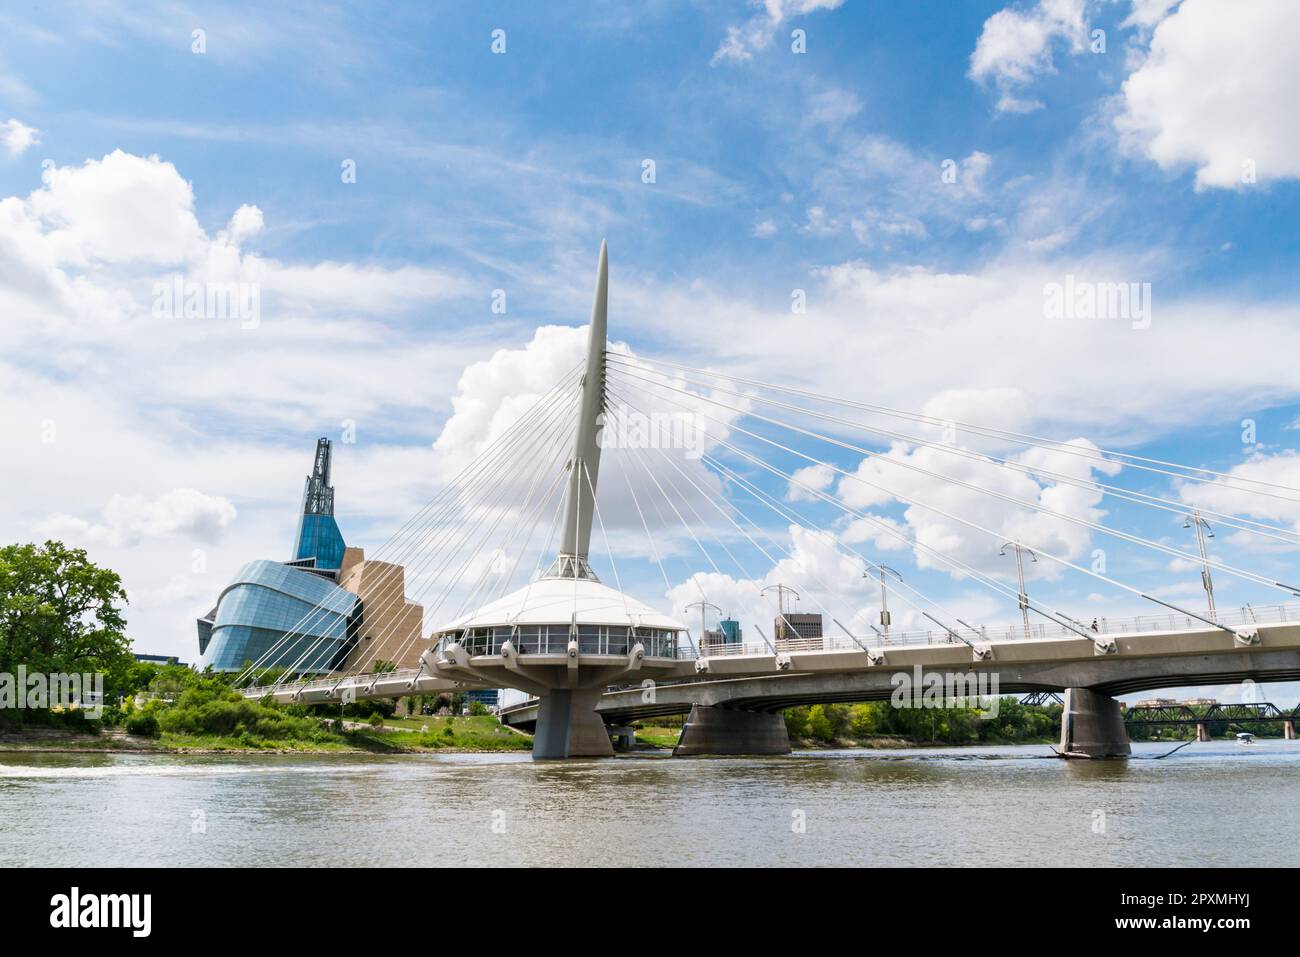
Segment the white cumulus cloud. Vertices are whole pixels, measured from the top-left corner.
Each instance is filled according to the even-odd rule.
[[[1127,147],[1157,163],[1162,169],[1196,168],[1196,189],[1240,187],[1253,178],[1259,182],[1300,178],[1300,124],[1295,123],[1295,91],[1300,85],[1300,59],[1295,52],[1295,37],[1300,34],[1300,5],[1289,0],[1241,0],[1230,4],[1204,0],[1186,0],[1154,29],[1145,62],[1122,84],[1121,111],[1114,121]]]
[[[105,505],[100,521],[91,521],[62,513],[52,516],[45,524],[45,533],[53,537],[67,536],[76,541],[117,545],[132,545],[147,539],[163,539],[181,536],[188,536],[207,541],[213,540],[234,521],[238,512],[225,497],[209,495],[192,488],[177,488],[153,499],[138,495],[113,495]]]
[[[1002,95],[996,107],[999,112],[1029,112],[1042,107],[1041,102],[1021,97],[1018,92],[1044,73],[1054,72],[1053,49],[1060,42],[1073,55],[1085,50],[1086,31],[1084,0],[1041,0],[1026,10],[1004,8],[987,19],[970,60],[969,76],[977,82],[992,82]]]

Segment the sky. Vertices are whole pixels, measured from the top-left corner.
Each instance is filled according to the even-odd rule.
[[[688,621],[687,604],[706,599],[753,626],[771,625],[774,582],[801,589],[800,611],[823,610],[863,632],[880,604],[863,562],[885,562],[957,618],[1002,629],[1019,621],[1015,601],[935,556],[939,552],[1015,588],[999,539],[1019,539],[1045,556],[1028,568],[1030,594],[1082,620],[1164,612],[1131,592],[1047,557],[1093,569],[1100,549],[1108,577],[1196,611],[1206,602],[1196,563],[1086,527],[1103,524],[1187,553],[1196,546],[1177,509],[1162,512],[1076,486],[1094,480],[1300,532],[1300,375],[1300,295],[1296,282],[1300,131],[1291,102],[1300,74],[1289,40],[1300,31],[1300,6],[1286,0],[1042,0],[1012,3],[767,0],[362,5],[57,2],[0,9],[0,418],[8,440],[0,482],[0,541],[65,540],[123,574],[136,650],[196,658],[195,624],[244,561],[287,557],[316,436],[335,439],[336,515],[348,543],[397,554],[407,520],[581,360],[598,248],[609,241],[611,339],[641,380],[613,374],[618,395],[667,412],[673,397],[717,419],[705,450],[807,520],[758,506],[707,460],[607,450],[599,495],[606,532],[592,547],[601,577]],[[1234,478],[1204,484],[958,431],[942,440],[976,458],[805,417],[800,422],[890,461],[741,416],[760,410],[743,379],[1274,482],[1272,497],[1244,493]],[[1212,559],[1286,583],[1299,578],[1293,544],[1219,528]],[[1054,292],[1104,284],[1136,290],[1142,313],[1091,315],[1053,303]],[[1259,582],[1216,571],[1219,606],[1264,608],[1293,597]],[[428,626],[476,598],[430,573],[423,583]],[[234,306],[189,313],[167,291],[235,289]],[[516,556],[502,542],[476,557],[491,588]],[[674,475],[696,521],[675,521],[661,480]],[[877,417],[870,422],[932,442],[942,431]],[[550,461],[538,456],[513,473],[523,493]],[[676,380],[664,360],[734,378]],[[897,627],[928,627],[916,608],[895,602]],[[760,453],[795,483],[738,456],[728,445]],[[541,532],[522,551],[524,573],[544,549]],[[756,543],[733,520],[742,512],[763,530]],[[990,465],[982,456],[1012,458],[1020,472]],[[499,527],[532,519],[520,505]],[[1067,521],[1006,500],[1049,506]]]

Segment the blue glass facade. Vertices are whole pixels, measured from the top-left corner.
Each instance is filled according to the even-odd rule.
[[[350,626],[358,611],[358,597],[310,571],[260,559],[246,564],[219,597],[209,636],[197,667],[201,671],[210,665],[214,671],[234,671],[270,652],[263,666],[292,668],[297,673],[317,673],[332,670],[342,661],[354,640]]]
[[[322,514],[304,514],[300,517],[297,535],[297,543],[293,561],[315,558],[315,568],[334,570],[340,569],[345,548],[344,540],[333,516]]]
[[[332,448],[330,441],[323,437],[318,440],[312,471],[306,480],[292,561],[314,560],[316,569],[340,570],[345,548],[344,541],[334,517],[334,490],[330,483]]]
[[[476,701],[484,705],[489,708],[497,708],[499,699],[499,689],[473,689],[465,692],[465,699],[467,703]]]

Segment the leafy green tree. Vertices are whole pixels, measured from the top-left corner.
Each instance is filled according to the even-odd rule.
[[[877,711],[876,707],[868,703],[854,704],[849,710],[849,729],[854,738],[865,738],[874,734],[878,725]]]
[[[792,739],[805,738],[808,734],[808,716],[809,710],[806,706],[787,709],[784,714],[788,736]]]
[[[825,705],[818,704],[812,706],[808,715],[808,729],[811,736],[823,742],[828,743],[834,739],[834,728],[826,713]]]
[[[122,611],[128,599],[118,574],[89,562],[85,550],[69,548],[54,540],[41,545],[25,544],[0,547],[0,670],[13,671],[20,665],[44,673],[105,672],[107,693],[122,692],[134,663]]]
[[[199,675],[187,666],[181,665],[172,665],[160,666],[154,665],[155,672],[147,686],[148,691],[171,698],[178,695],[185,690],[196,685],[202,680]]]
[[[827,704],[823,706],[825,715],[831,729],[832,738],[837,738],[845,736],[849,729],[849,706],[845,704]]]

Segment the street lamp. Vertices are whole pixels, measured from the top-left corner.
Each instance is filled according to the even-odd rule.
[[[881,588],[881,604],[880,619],[882,639],[887,639],[891,622],[891,617],[887,607],[887,591],[885,579],[886,572],[902,583],[903,579],[900,573],[890,567],[882,565],[877,565]],[[870,577],[870,571],[864,571],[863,577]]]
[[[1202,565],[1201,575],[1203,587],[1206,593],[1210,618],[1217,621],[1212,579],[1208,561],[1206,538],[1214,539],[1214,533],[1208,522],[1201,517],[1199,510],[1193,510],[1191,514],[1185,517],[1184,528],[1195,528],[1198,547]]]
[[[713,609],[721,616],[722,610],[720,607],[703,600],[684,606],[684,610],[689,610],[698,606],[701,611],[701,622],[700,643],[702,649],[705,644],[706,632],[706,613],[707,609]]]
[[[1006,555],[1006,549],[1010,547],[1014,548],[1019,588],[1018,604],[1022,614],[1025,638],[1028,639],[1032,636],[1029,616],[1029,606],[1023,568],[1022,552],[1028,552],[1032,562],[1037,562],[1036,554],[1031,549],[1023,547],[1019,542],[1004,542],[1000,548],[999,555]]]
[[[788,627],[790,622],[786,619],[785,598],[786,593],[791,594],[795,600],[799,600],[800,595],[793,587],[778,583],[773,585],[766,586],[760,590],[760,596],[765,595],[768,591],[776,589],[778,596],[778,618]],[[782,632],[785,630],[783,626]]]

